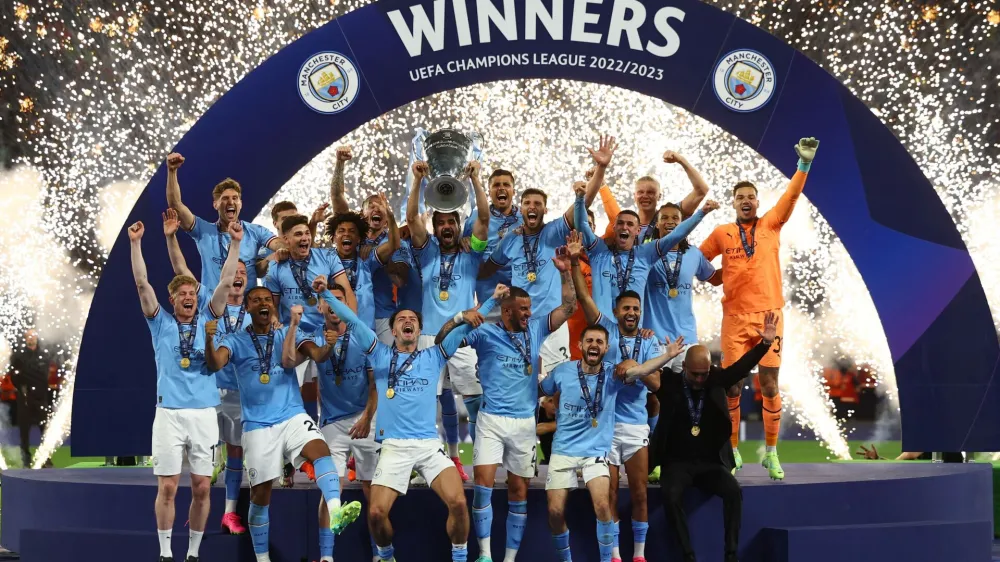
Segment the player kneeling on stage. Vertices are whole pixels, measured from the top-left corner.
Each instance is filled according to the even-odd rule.
[[[549,396],[560,393],[556,429],[546,483],[550,527],[560,561],[570,562],[569,534],[564,512],[569,490],[578,487],[577,470],[582,470],[584,482],[590,493],[597,519],[597,533],[601,562],[611,562],[613,553],[614,525],[609,498],[609,471],[607,458],[612,444],[615,421],[615,401],[620,390],[640,378],[651,391],[659,387],[659,370],[683,348],[678,342],[668,343],[664,354],[642,363],[616,369],[614,364],[604,361],[608,348],[609,335],[607,329],[599,325],[590,325],[583,331],[579,344],[583,353],[583,360],[560,364],[539,384],[541,392]]]
[[[407,491],[412,470],[416,470],[448,507],[447,531],[452,543],[452,561],[466,562],[469,515],[461,478],[454,464],[445,452],[439,440],[436,425],[437,384],[443,368],[471,329],[480,325],[496,302],[491,298],[479,308],[456,314],[455,321],[464,323],[448,335],[441,344],[418,350],[417,345],[422,321],[418,313],[405,309],[397,310],[389,320],[395,343],[391,347],[377,341],[375,333],[346,305],[326,290],[325,280],[318,280],[314,288],[341,320],[347,323],[353,341],[368,354],[379,398],[376,437],[382,447],[372,484],[369,511],[369,525],[376,542],[380,561],[394,561],[393,530],[388,515],[395,500]]]
[[[360,515],[361,504],[355,501],[341,507],[339,478],[325,440],[313,421],[306,413],[300,396],[296,372],[297,346],[311,339],[307,336],[295,336],[303,313],[302,305],[291,306],[290,326],[278,329],[272,327],[272,319],[277,311],[269,288],[257,287],[247,292],[246,301],[252,324],[247,329],[222,336],[217,343],[213,341],[217,327],[215,322],[206,323],[206,357],[210,371],[218,371],[231,362],[235,367],[242,405],[244,430],[243,435],[244,456],[251,487],[251,502],[248,517],[254,552],[259,562],[268,561],[269,507],[272,484],[281,475],[284,458],[292,459],[297,467],[306,461],[312,462],[315,472],[317,485],[322,493],[330,514],[330,527],[337,535]]]
[[[692,486],[721,497],[723,501],[725,531],[725,562],[736,562],[742,504],[742,492],[734,474],[735,459],[729,442],[731,427],[725,390],[746,377],[768,351],[776,336],[778,319],[774,313],[766,313],[764,320],[764,331],[757,331],[761,341],[726,369],[712,366],[708,347],[698,345],[690,348],[685,356],[682,374],[664,377],[657,393],[661,406],[660,421],[652,438],[650,458],[662,466],[661,483],[667,514],[687,562],[696,560],[690,540],[683,503],[683,496],[686,489]]]

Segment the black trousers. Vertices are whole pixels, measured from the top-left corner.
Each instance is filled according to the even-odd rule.
[[[30,467],[31,458],[29,436],[31,427],[37,425],[44,434],[48,411],[48,389],[46,388],[42,391],[35,391],[24,389],[19,393],[17,406],[18,412],[17,424],[20,432],[20,443],[23,463],[26,468]]]
[[[724,530],[724,550],[727,562],[735,560],[739,542],[742,508],[742,491],[736,478],[721,463],[697,462],[670,462],[662,466],[661,481],[661,488],[664,495],[664,506],[676,537],[682,549],[686,561],[695,561],[695,556],[691,543],[683,501],[684,492],[692,486],[721,498],[723,502]]]

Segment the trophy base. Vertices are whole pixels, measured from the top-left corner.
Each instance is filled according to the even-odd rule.
[[[440,176],[431,180],[425,189],[424,198],[426,205],[440,212],[450,212],[461,209],[468,203],[468,188],[464,183],[451,176]]]

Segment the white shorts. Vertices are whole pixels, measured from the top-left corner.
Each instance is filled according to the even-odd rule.
[[[591,457],[570,457],[557,454],[553,454],[549,460],[548,471],[545,486],[545,490],[572,489],[578,488],[577,470],[582,470],[584,484],[595,478],[602,477],[610,477],[609,469],[605,458]]]
[[[469,347],[464,347],[457,350],[449,360],[442,372],[438,385],[438,395],[445,388],[450,388],[462,396],[473,396],[482,394],[482,388],[479,381],[477,364],[478,360],[475,350]],[[425,349],[434,346],[435,336],[427,335],[420,335],[418,343],[418,349]]]
[[[495,415],[480,411],[477,418],[474,451],[474,466],[499,464],[510,473],[527,478],[535,476],[536,456],[536,426],[534,418],[514,418]]]
[[[225,394],[221,400],[220,405],[216,407],[219,432],[219,439],[227,444],[241,446],[242,442],[242,411],[239,399],[239,391],[225,390]]]
[[[375,419],[372,420],[368,436],[364,439],[352,439],[349,434],[349,429],[363,416],[362,412],[353,416],[341,419],[322,427],[321,431],[330,450],[333,461],[338,474],[342,479],[346,477],[348,455],[353,453],[355,460],[357,480],[364,481],[371,481],[374,475],[377,463],[380,446],[375,440]]]
[[[389,323],[389,318],[375,318],[375,330],[378,341],[386,345],[390,346],[394,345],[395,341],[391,331],[391,327]]]
[[[429,485],[446,469],[455,467],[454,463],[447,455],[441,443],[436,439],[386,439],[382,444],[381,451],[372,484],[390,488],[402,495],[406,495],[412,471],[416,470]]]
[[[155,476],[172,476],[180,474],[186,453],[191,474],[210,477],[213,473],[219,437],[216,407],[192,409],[179,409],[157,408],[152,429],[152,459]]]
[[[541,375],[545,375],[558,365],[570,360],[569,343],[569,330],[567,324],[563,323],[558,329],[550,334],[542,343],[540,347],[539,353],[541,360]]]
[[[676,373],[680,373],[683,369],[683,362],[689,349],[695,345],[697,345],[697,342],[685,344],[682,352],[668,362],[664,367]],[[664,342],[660,341],[653,345],[652,353],[656,356],[662,355],[665,351],[665,347]]]
[[[641,425],[616,423],[614,427],[614,433],[611,450],[607,461],[612,465],[616,466],[620,466],[629,460],[639,451],[643,448],[649,446],[649,426],[645,424]]]
[[[244,460],[251,486],[258,485],[275,479],[282,475],[282,470],[286,459],[291,459],[294,466],[298,469],[306,460],[300,454],[305,445],[314,440],[325,441],[322,434],[308,415],[300,413],[285,421],[269,427],[255,429],[243,433]]]
[[[310,360],[306,360],[295,368],[297,378],[299,387],[301,388],[305,382],[309,382],[315,378],[315,374],[311,372],[310,367],[315,364]]]

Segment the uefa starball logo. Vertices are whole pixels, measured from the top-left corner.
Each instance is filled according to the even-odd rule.
[[[360,76],[354,63],[342,54],[334,52],[321,52],[312,56],[303,64],[298,73],[297,86],[301,98],[306,105],[318,113],[327,114],[335,114],[348,108],[358,96],[360,84]]]
[[[742,49],[731,52],[723,57],[715,66],[713,84],[717,99],[733,111],[745,113],[755,111],[765,106],[774,94],[776,81],[774,69],[769,60],[759,52],[747,49]]]

